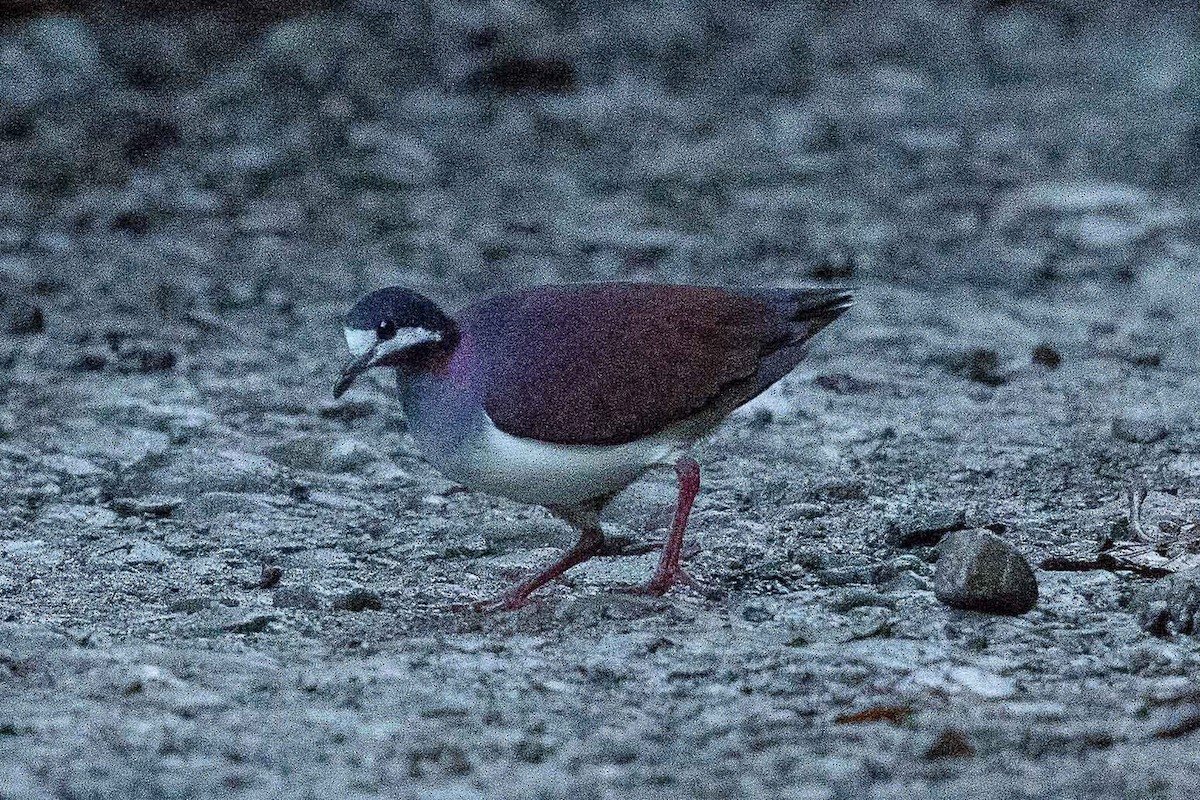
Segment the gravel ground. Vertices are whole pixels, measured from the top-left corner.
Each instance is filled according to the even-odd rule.
[[[365,0],[248,29],[232,15],[33,17],[0,30],[0,798],[806,798],[1192,798],[1200,771],[1200,643],[1162,622],[1143,632],[1138,597],[1156,583],[1151,570],[1101,569],[1100,548],[1143,530],[1169,548],[1200,518],[1197,195],[1200,191],[1200,11],[1110,9],[1103,2],[836,4],[613,3],[482,7]],[[343,353],[336,317],[362,291],[400,281],[454,306],[514,285],[591,279],[653,279],[724,284],[850,284],[860,304],[821,337],[810,359],[776,389],[733,417],[699,452],[706,481],[693,517],[690,571],[713,591],[648,599],[614,591],[650,573],[674,497],[671,473],[646,478],[615,503],[607,522],[634,555],[595,559],[515,614],[462,611],[558,553],[572,533],[544,511],[461,490],[422,462],[382,381],[329,399]],[[979,528],[1002,537],[1038,568],[1039,605],[1020,617],[954,610],[933,596],[938,534]],[[1140,525],[1130,523],[1126,492],[1147,489]]]

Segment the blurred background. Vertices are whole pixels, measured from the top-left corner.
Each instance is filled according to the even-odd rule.
[[[340,298],[397,277],[448,300],[518,283],[606,278],[652,278],[723,283],[830,281],[961,282],[1022,292],[1134,281],[1190,259],[1190,213],[1200,182],[1200,41],[1194,4],[1130,6],[1090,1],[858,3],[549,2],[433,3],[398,0],[200,0],[3,0],[0,10],[0,269],[6,282],[54,294],[56,283],[140,308],[303,299]]]

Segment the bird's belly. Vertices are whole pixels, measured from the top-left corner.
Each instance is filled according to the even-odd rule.
[[[568,506],[620,491],[654,465],[672,463],[682,443],[668,435],[612,446],[555,444],[506,434],[488,420],[457,452],[449,453],[433,448],[426,449],[427,456],[446,476],[472,489],[502,496],[522,502],[544,505]]]

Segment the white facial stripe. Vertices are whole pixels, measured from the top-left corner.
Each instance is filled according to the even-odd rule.
[[[348,348],[353,357],[357,357],[363,355],[375,344],[376,338],[374,331],[367,331],[348,328],[344,328],[344,334]]]
[[[378,348],[375,360],[379,360],[391,353],[408,348],[421,343],[441,340],[441,335],[433,331],[419,327],[398,329],[394,337],[381,343]]]

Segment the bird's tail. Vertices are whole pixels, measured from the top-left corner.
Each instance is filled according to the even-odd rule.
[[[807,288],[803,289],[774,289],[763,293],[764,299],[777,309],[792,325],[791,345],[804,342],[832,323],[853,305],[853,296],[844,288]]]

